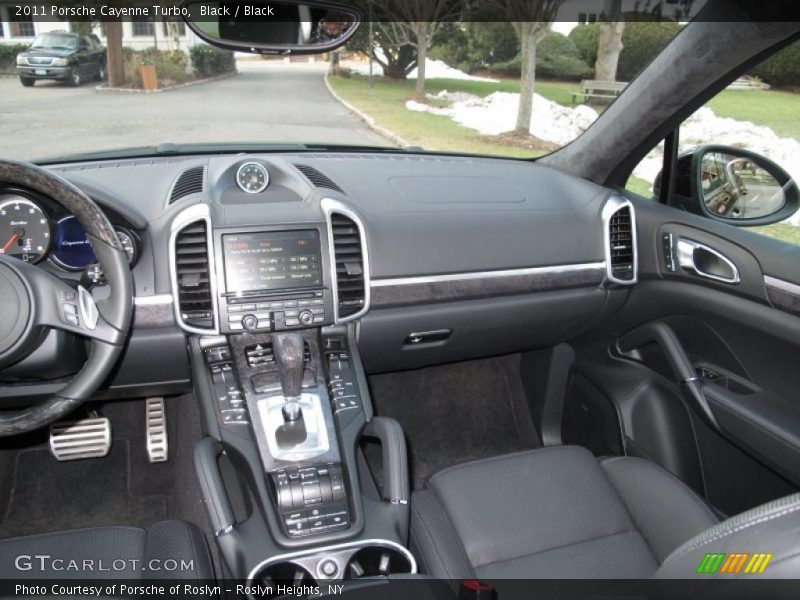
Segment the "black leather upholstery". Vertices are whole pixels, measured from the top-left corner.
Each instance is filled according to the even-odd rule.
[[[721,568],[714,574],[703,574],[703,578],[741,578],[755,554],[771,555],[762,575],[772,578],[788,578],[797,579],[800,575],[800,492],[763,505],[727,520],[703,532],[685,543],[670,554],[656,574],[657,578],[686,578],[692,576],[707,553],[748,553],[741,561],[742,567],[738,573],[723,573]]]
[[[651,578],[665,558],[682,543],[717,523],[714,515],[700,499],[672,475],[646,460],[625,457],[597,461],[587,449],[570,446],[557,446],[462,464],[442,471],[431,478],[426,489],[415,494],[412,500],[411,543],[426,573],[442,578],[459,579],[476,576],[482,579],[529,578]]]
[[[90,528],[25,536],[0,540],[0,579],[26,578],[90,579],[99,578],[130,579],[166,578],[173,579],[213,579],[212,564],[204,538],[196,527],[183,521],[172,520],[158,522],[145,529],[120,526]]]

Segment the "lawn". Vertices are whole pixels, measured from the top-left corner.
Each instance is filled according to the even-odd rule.
[[[728,117],[743,121],[749,121],[755,124],[769,127],[782,137],[791,137],[800,141],[800,94],[773,90],[755,90],[751,91],[735,90],[724,90],[706,104],[719,116]]]
[[[531,158],[542,154],[533,151],[490,142],[474,130],[462,127],[447,117],[427,113],[410,111],[405,108],[405,101],[414,96],[414,80],[398,81],[376,78],[375,87],[370,90],[367,77],[354,74],[350,77],[329,77],[329,84],[343,99],[372,117],[378,124],[411,143],[430,150],[488,154],[514,157]],[[442,90],[465,92],[481,96],[486,96],[496,91],[519,92],[519,82],[514,80],[503,80],[498,83],[451,79],[431,79],[426,82],[427,92],[434,94]],[[559,82],[538,82],[536,92],[558,103],[569,102],[571,91],[575,89],[575,84]]]

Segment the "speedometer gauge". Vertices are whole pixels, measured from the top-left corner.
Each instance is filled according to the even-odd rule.
[[[269,174],[265,166],[260,163],[254,162],[246,162],[239,167],[236,174],[236,181],[240,189],[247,193],[260,193],[269,185]]]
[[[47,252],[50,245],[50,237],[51,233],[49,220],[39,206],[32,201],[21,196],[5,194],[0,196],[0,253],[11,255],[24,261],[34,263],[40,260]]]

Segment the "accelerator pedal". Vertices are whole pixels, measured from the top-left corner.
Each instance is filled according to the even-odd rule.
[[[108,418],[87,418],[76,421],[55,423],[50,426],[49,445],[52,454],[59,461],[68,461],[91,458],[98,458],[106,456],[109,452],[111,445],[111,425]]]
[[[164,462],[168,460],[168,438],[165,405],[163,397],[146,398],[146,425],[147,451],[149,462],[152,463]]]

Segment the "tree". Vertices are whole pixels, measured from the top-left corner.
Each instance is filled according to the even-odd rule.
[[[623,48],[623,36],[625,25],[622,14],[621,0],[605,0],[599,25],[597,57],[595,64],[595,78],[602,81],[616,81],[619,58]]]
[[[374,6],[381,16],[379,27],[385,37],[398,49],[408,45],[416,50],[417,78],[415,89],[415,97],[419,100],[424,100],[425,92],[425,72],[427,55],[437,31],[443,22],[454,20],[460,13],[462,3],[458,0],[382,0]]]
[[[495,4],[507,20],[511,22],[520,42],[521,74],[520,99],[515,128],[517,134],[529,135],[533,108],[533,99],[535,86],[536,52],[537,46],[547,35],[559,9],[564,0],[495,0]]]
[[[106,63],[109,86],[118,86],[124,84],[125,78],[124,61],[122,39],[122,22],[118,20],[111,20],[106,23],[106,42],[107,52]],[[105,0],[53,0],[56,5],[64,7],[81,7],[92,6],[99,12]],[[78,22],[71,22],[71,26],[76,32],[87,34],[91,32],[98,23],[93,21],[82,21]]]
[[[357,51],[367,56],[371,56],[383,69],[384,74],[387,78],[404,80],[407,76],[417,65],[416,49],[410,45],[395,46],[385,34],[381,22],[374,22],[374,45],[370,44],[366,26],[362,26],[348,43],[347,48],[352,51]]]
[[[110,87],[123,85],[125,81],[125,75],[124,60],[122,40],[123,36],[122,23],[120,20],[111,20],[106,23],[107,66],[108,82]]]

